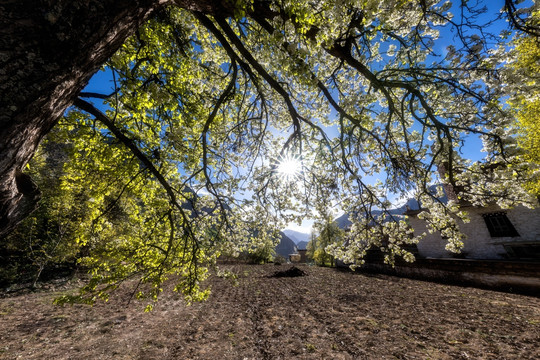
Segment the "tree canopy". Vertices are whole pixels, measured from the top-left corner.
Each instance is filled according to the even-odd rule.
[[[525,32],[515,40],[516,45],[512,59],[510,68],[515,79],[514,86],[520,87],[519,91],[514,91],[510,102],[513,109],[517,112],[516,116],[521,135],[519,138],[520,146],[524,151],[523,160],[530,164],[530,172],[531,180],[526,184],[526,188],[530,190],[533,194],[540,194],[540,176],[538,166],[540,163],[540,123],[538,120],[540,117],[540,94],[538,89],[540,69],[540,38],[534,34]],[[540,21],[540,13],[537,11],[532,13],[527,25],[532,28],[537,28]]]
[[[332,248],[332,254],[352,264],[360,263],[367,242],[375,244],[387,238],[387,259],[396,255],[412,258],[401,246],[420,240],[412,237],[408,223],[388,212],[395,194],[407,196],[413,192],[427,210],[422,213],[431,231],[439,231],[448,241],[448,249],[459,251],[463,240],[456,219],[467,219],[459,204],[464,201],[480,205],[495,201],[504,208],[521,203],[532,207],[537,200],[521,186],[529,180],[531,164],[524,162],[516,143],[514,115],[506,103],[510,81],[507,47],[512,46],[512,33],[506,26],[504,14],[485,20],[486,6],[482,2],[416,1],[236,1],[233,14],[210,13],[173,5],[161,9],[133,34],[103,66],[115,76],[113,93],[82,93],[46,142],[65,145],[66,160],[60,180],[62,188],[77,207],[84,203],[85,212],[74,235],[79,245],[89,250],[83,261],[93,269],[93,278],[85,289],[84,301],[93,301],[128,278],[136,276],[141,284],[135,295],[157,298],[163,281],[175,273],[181,275],[177,288],[190,299],[201,299],[208,294],[198,286],[210,265],[223,253],[233,254],[262,246],[275,239],[284,224],[313,214],[317,209],[338,205],[353,221],[348,240]],[[444,204],[428,189],[433,182],[447,183],[460,190],[459,197]],[[462,148],[473,138],[483,142],[484,158],[472,162]],[[281,159],[298,159],[300,168],[296,175],[283,178],[278,171]],[[515,25],[528,10],[507,7]]]

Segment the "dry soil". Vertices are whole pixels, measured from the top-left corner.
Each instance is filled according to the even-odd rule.
[[[59,307],[51,304],[54,297],[71,290],[74,284],[53,287],[46,291],[6,296],[0,299],[0,359],[418,359],[540,359],[540,298],[432,283],[380,275],[366,275],[333,269],[300,266],[307,276],[293,277],[270,277],[277,271],[287,270],[289,265],[227,265],[240,275],[236,287],[228,280],[214,276],[208,282],[212,289],[212,295],[208,301],[187,307],[179,295],[166,291],[153,312],[143,313],[144,304],[136,301],[127,304],[128,287],[117,292],[107,304],[101,303],[92,307],[81,305]]]

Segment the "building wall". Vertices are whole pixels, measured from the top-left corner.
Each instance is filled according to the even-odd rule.
[[[514,244],[525,244],[536,243],[540,246],[540,208],[534,209],[530,209],[520,206],[510,210],[502,210],[495,205],[483,208],[473,207],[463,208],[468,212],[471,221],[468,223],[459,222],[460,229],[468,236],[464,241],[464,247],[462,250],[462,254],[457,256],[473,259],[506,259],[509,255],[503,245]],[[440,233],[429,234],[426,229],[425,222],[419,219],[415,216],[409,216],[411,226],[415,229],[415,234],[426,232],[427,236],[419,242],[418,247],[420,257],[444,258],[457,257],[445,249],[446,241],[440,237]],[[516,237],[491,237],[487,226],[482,215],[501,211],[505,212],[508,218],[518,232],[520,236]]]

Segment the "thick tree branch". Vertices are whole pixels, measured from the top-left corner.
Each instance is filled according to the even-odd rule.
[[[259,63],[253,56],[250,51],[246,49],[242,42],[238,38],[225,19],[219,17],[215,20],[223,30],[228,39],[237,48],[240,53],[248,62],[278,94],[282,97],[286,104],[292,120],[293,122],[294,129],[291,140],[294,137],[301,138],[301,129],[300,120],[301,118],[292,102],[288,93]]]
[[[505,0],[505,4],[504,9],[512,25],[517,29],[527,34],[535,37],[540,39],[540,26],[537,24],[531,24],[530,20],[529,18],[529,22],[520,18],[517,14],[517,9],[514,0]]]
[[[138,148],[134,141],[128,137],[104,114],[92,104],[79,98],[75,100],[74,105],[84,111],[94,116],[95,118],[109,129],[117,139],[121,141],[139,160],[157,180],[168,195],[170,202],[181,214],[188,231],[190,231],[189,218],[182,207],[176,196],[176,191],[169,183],[148,157]]]

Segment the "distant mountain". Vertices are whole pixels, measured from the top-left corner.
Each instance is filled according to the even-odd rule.
[[[347,215],[346,213],[341,216],[337,218],[334,220],[337,224],[340,229],[344,229],[352,225],[352,223],[349,219],[348,213]]]
[[[297,243],[297,246],[298,250],[305,250],[307,249],[308,241],[301,241]]]
[[[343,215],[339,217],[334,220],[337,224],[340,229],[345,229],[351,226],[352,222],[350,221],[349,216],[348,214],[343,214]],[[394,215],[401,216],[407,210],[406,208],[406,204],[401,207],[396,209],[389,209],[388,212],[389,214]],[[372,216],[377,216],[381,214],[383,212],[380,210],[374,210],[371,212]]]
[[[304,241],[309,242],[310,238],[311,240],[311,235],[306,233],[296,231],[288,229],[284,230],[283,229],[283,233],[289,237],[291,239],[297,244],[300,242]]]
[[[414,198],[409,198],[405,204],[400,207],[388,210],[388,213],[395,215],[403,215],[405,211],[409,209],[413,210],[417,210],[421,208],[421,204]],[[337,224],[339,228],[344,229],[352,225],[352,223],[349,219],[349,214],[344,214],[334,220]],[[437,190],[436,187],[439,185],[432,185],[427,189],[433,194],[435,194]],[[379,215],[383,212],[380,210],[373,210],[371,215],[375,216]],[[443,197],[439,198],[443,203],[447,203],[448,201],[446,194]]]
[[[280,242],[276,247],[275,249],[276,255],[283,256],[286,260],[290,254],[296,253],[296,245],[293,240],[290,239],[284,232],[280,232],[281,238]]]

